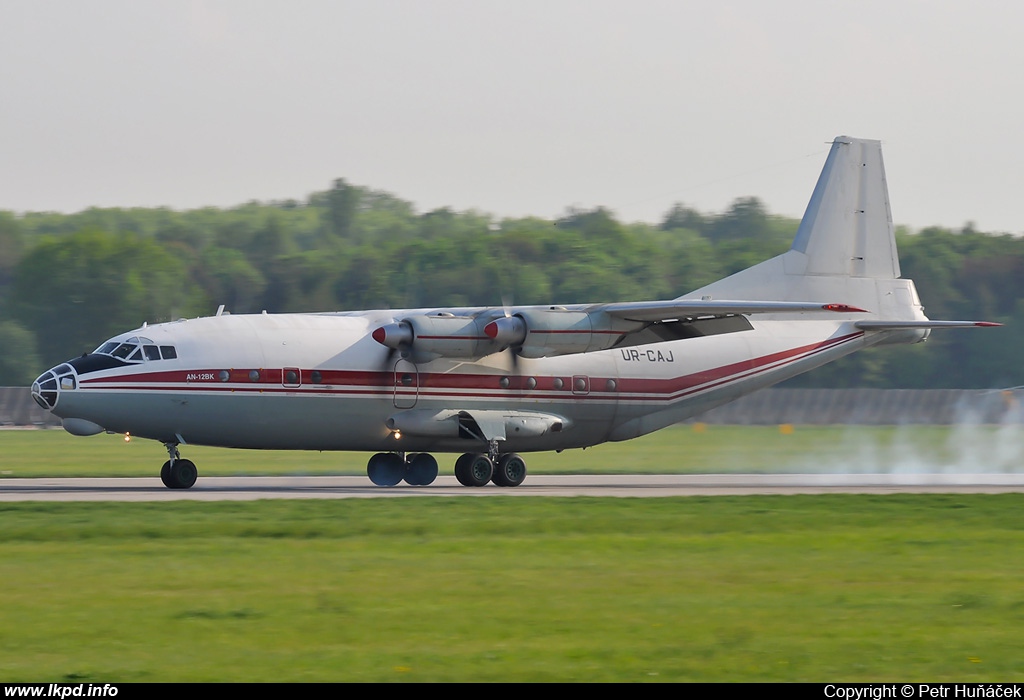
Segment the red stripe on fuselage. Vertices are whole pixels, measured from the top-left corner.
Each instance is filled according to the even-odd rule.
[[[681,376],[663,379],[623,377],[590,377],[590,394],[573,394],[568,380],[560,390],[554,387],[555,376],[536,376],[537,385],[532,389],[525,387],[530,375],[419,373],[417,385],[395,387],[393,371],[318,370],[321,381],[314,384],[310,378],[314,370],[301,370],[302,386],[282,387],[282,369],[255,368],[260,374],[258,382],[248,381],[250,369],[231,369],[228,383],[213,379],[187,380],[188,375],[217,377],[220,370],[189,370],[156,372],[79,380],[80,387],[128,390],[233,392],[250,393],[299,393],[390,396],[398,389],[411,393],[417,390],[421,397],[503,398],[509,397],[556,400],[570,397],[574,400],[607,400],[615,396],[621,400],[644,401],[669,401],[768,371],[827,350],[862,336],[863,331]],[[609,379],[615,379],[615,390],[604,390]],[[499,386],[502,379],[510,380],[507,387]],[[156,383],[165,386],[141,386]]]

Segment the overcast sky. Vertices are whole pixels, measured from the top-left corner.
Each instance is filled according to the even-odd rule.
[[[658,222],[676,200],[706,212],[721,212],[738,196],[757,195],[774,214],[801,216],[832,138],[841,134],[882,140],[894,220],[918,228],[932,224],[1024,233],[1021,118],[1024,113],[1024,3],[951,0],[743,0],[372,0],[223,0],[0,0],[0,210],[73,212],[91,206],[230,206],[254,199],[300,199],[340,178],[410,199],[421,212],[443,206],[514,216],[556,217],[568,207],[607,206],[622,220]]]

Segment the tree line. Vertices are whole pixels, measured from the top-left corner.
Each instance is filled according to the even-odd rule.
[[[658,224],[619,222],[608,209],[569,210],[557,220],[536,218],[498,219],[482,212],[443,208],[419,214],[411,203],[388,193],[339,181],[302,201],[251,202],[237,207],[177,211],[165,208],[90,209],[74,214],[0,212],[0,385],[25,385],[45,368],[95,347],[107,337],[142,324],[210,314],[220,303],[233,313],[319,311],[473,305],[572,303],[672,298],[787,250],[799,221],[770,214],[756,197],[737,198],[725,212],[711,215],[677,203]],[[1024,307],[1024,238],[979,232],[969,225],[958,231],[941,228],[897,232],[903,276],[913,278],[932,318],[979,318],[1007,323],[1001,330],[934,333],[924,346],[870,350],[790,381],[790,385],[852,387],[1000,387],[1024,384],[1015,350],[1021,347]]]

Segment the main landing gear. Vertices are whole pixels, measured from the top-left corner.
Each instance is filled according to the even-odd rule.
[[[395,486],[404,479],[409,485],[422,486],[428,485],[434,481],[438,473],[438,463],[431,455],[424,453],[406,455],[392,452],[375,454],[370,459],[367,466],[367,474],[374,484],[380,486]]]
[[[512,453],[502,455],[477,453],[467,453],[458,458],[455,464],[455,476],[462,485],[469,487],[480,487],[492,482],[499,487],[516,487],[525,480],[527,472],[525,461],[520,455]],[[403,481],[412,486],[425,486],[433,483],[439,473],[437,459],[427,453],[408,454],[391,452],[372,455],[367,466],[367,475],[376,486],[394,486]],[[177,442],[165,443],[169,458],[162,466],[160,474],[163,484],[169,489],[190,489],[197,481],[197,468],[191,460],[181,459]]]
[[[490,482],[502,487],[516,487],[526,479],[527,468],[523,457],[513,453],[493,457],[482,453],[467,453],[458,458],[455,464],[455,476],[462,485],[469,487],[481,487]],[[392,452],[374,454],[367,464],[367,475],[376,486],[395,486],[403,480],[409,485],[424,486],[431,484],[438,475],[438,464],[434,457],[426,453],[405,454]]]
[[[166,487],[173,489],[187,489],[193,486],[197,479],[197,468],[191,460],[181,459],[177,447],[179,443],[164,443],[170,459],[162,465],[160,477]]]

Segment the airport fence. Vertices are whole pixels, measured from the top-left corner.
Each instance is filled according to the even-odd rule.
[[[689,421],[727,425],[888,425],[921,424],[949,425],[967,422],[989,424],[1024,421],[1020,405],[1024,395],[1022,389],[987,390],[833,389],[801,389],[769,388],[709,411]],[[60,420],[34,403],[27,387],[0,388],[0,427],[60,427]]]
[[[1022,422],[1020,405],[1024,394],[1017,389],[993,390],[831,389],[798,389],[770,388],[747,396],[698,416],[690,421],[726,425],[949,425],[965,423],[996,424]]]
[[[29,387],[0,387],[0,427],[60,427],[60,419],[39,407],[32,399]]]

